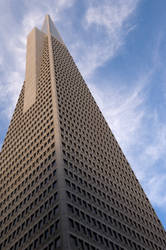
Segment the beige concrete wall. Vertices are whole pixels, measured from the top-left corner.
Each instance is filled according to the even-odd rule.
[[[57,40],[65,45],[59,33],[54,24],[49,15],[46,15],[43,25],[41,30],[48,35],[49,34],[50,34],[56,38]]]
[[[24,107],[23,112],[25,113],[34,103],[36,99],[36,86],[38,79],[40,71],[40,67],[42,54],[44,42],[46,35],[42,32],[36,28],[34,28],[30,33],[27,38],[27,45],[26,64],[25,84],[24,103]]]

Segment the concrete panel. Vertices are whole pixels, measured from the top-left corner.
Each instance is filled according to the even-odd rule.
[[[27,41],[27,46],[26,65],[25,84],[24,104],[23,112],[25,113],[35,102],[36,98],[36,86],[38,79],[40,71],[40,66],[43,49],[44,42],[46,35],[42,32],[36,28],[34,28],[30,33],[28,36]]]

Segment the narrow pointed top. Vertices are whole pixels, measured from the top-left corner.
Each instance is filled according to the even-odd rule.
[[[53,22],[49,15],[47,14],[45,17],[45,19],[42,27],[42,31],[47,34],[51,33],[52,37],[53,36],[61,42],[63,43],[63,41],[60,35]]]

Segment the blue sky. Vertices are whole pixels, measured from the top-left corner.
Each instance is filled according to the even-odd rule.
[[[166,227],[166,156],[166,118],[165,114],[166,102],[166,24],[165,17],[166,1],[158,0],[90,0],[49,0],[45,1],[29,0],[6,0],[0,2],[0,118],[0,144],[2,145],[24,78],[25,66],[26,36],[34,26],[41,27],[46,13],[50,14],[64,41],[73,57],[105,117],[150,200],[164,226]]]

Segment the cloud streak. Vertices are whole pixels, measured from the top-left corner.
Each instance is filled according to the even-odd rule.
[[[80,70],[87,80],[94,72],[97,68],[101,66],[109,60],[113,58],[118,54],[119,50],[123,45],[125,41],[127,34],[132,31],[134,25],[131,25],[129,21],[136,9],[137,5],[139,1],[127,0],[124,1],[120,0],[116,1],[113,0],[109,1],[103,1],[101,6],[100,2],[93,1],[93,7],[90,3],[87,8],[84,20],[82,24],[85,30],[85,31],[94,33],[91,37],[91,41],[88,46],[86,41],[85,45],[82,41],[79,40],[80,46],[74,47],[74,50],[78,49],[78,52],[73,50],[73,54],[77,56],[77,52],[79,55],[77,60]],[[82,52],[80,55],[80,51]]]
[[[30,0],[24,2],[24,7],[26,10],[23,17],[22,23],[17,23],[11,9],[10,9],[8,5],[8,15],[3,16],[3,23],[5,23],[6,29],[2,29],[1,25],[1,36],[0,47],[2,48],[1,52],[0,63],[1,68],[0,71],[2,72],[1,76],[0,87],[0,102],[1,106],[5,101],[5,108],[0,114],[1,116],[4,115],[10,118],[17,100],[21,87],[23,83],[25,72],[26,44],[26,38],[28,34],[34,26],[41,27],[42,22],[46,13],[49,13],[52,17],[56,16],[57,21],[61,18],[63,11],[70,7],[74,4],[75,0],[61,0],[53,1],[49,0],[41,3],[39,8],[33,3],[35,2]],[[5,11],[7,3],[11,3],[7,1],[5,6],[1,1],[0,6]],[[8,61],[5,60],[6,57],[10,57]],[[18,28],[11,29],[12,26]],[[5,49],[5,54],[3,51],[3,46]],[[9,37],[9,29],[10,31],[10,40]]]
[[[119,89],[113,88],[111,82],[109,87],[104,90],[93,84],[89,85],[91,91],[97,102],[109,125],[120,145],[123,151],[126,155],[133,169],[144,188],[144,189],[153,205],[162,208],[165,213],[166,201],[166,194],[165,190],[166,172],[166,161],[165,157],[166,139],[166,125],[160,121],[155,111],[154,115],[146,104],[147,99],[147,95],[145,90],[151,81],[154,72],[151,71],[143,76],[133,84],[135,87],[129,91],[128,87],[118,88]],[[163,164],[159,164],[161,160]]]

